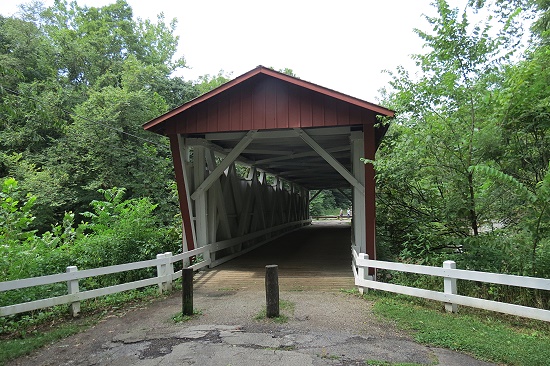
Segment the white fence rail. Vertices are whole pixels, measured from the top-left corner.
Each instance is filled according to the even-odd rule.
[[[301,220],[283,224],[277,226],[247,234],[239,237],[220,241],[207,245],[211,253],[223,250],[227,248],[238,246],[246,241],[258,239],[259,241],[254,243],[252,246],[242,249],[236,253],[214,260],[211,264],[211,266],[216,266],[248,252],[291,232],[300,229],[305,225],[309,225],[311,223],[311,219]]]
[[[6,316],[64,304],[70,304],[70,312],[75,316],[80,310],[80,301],[153,285],[158,284],[160,292],[171,289],[173,279],[181,277],[182,271],[174,272],[174,263],[202,254],[204,260],[188,267],[196,270],[209,266],[215,266],[243,254],[283,235],[298,229],[307,224],[311,223],[310,219],[287,223],[232,239],[215,242],[196,249],[173,256],[171,252],[158,254],[156,259],[85,270],[80,270],[75,266],[67,267],[66,273],[2,282],[0,282],[0,292],[20,289],[63,282],[67,282],[67,295],[60,296],[0,307],[0,316]],[[157,277],[86,291],[79,291],[79,280],[85,278],[123,272],[157,266]],[[211,260],[211,254],[243,243],[255,239],[262,239],[262,235],[266,238],[238,252],[214,261]]]
[[[388,262],[368,259],[368,255],[361,253],[357,253],[356,249],[352,248],[353,259],[352,268],[354,273],[356,286],[360,288],[369,288],[429,299],[444,302],[447,311],[457,312],[457,305],[467,306],[550,322],[550,310],[541,309],[458,295],[456,283],[457,279],[513,286],[550,291],[550,279],[500,274],[456,269],[454,261],[445,261],[442,268],[436,267]],[[412,273],[443,277],[444,292],[440,292],[375,281],[368,275],[368,268],[384,269]]]
[[[40,309],[57,305],[70,304],[70,311],[75,316],[80,310],[80,301],[157,284],[160,291],[170,289],[173,280],[182,276],[180,271],[173,273],[173,263],[207,252],[209,247],[202,247],[197,249],[173,256],[170,252],[157,255],[157,259],[79,271],[75,266],[67,267],[66,273],[10,281],[0,282],[0,292],[20,289],[63,282],[67,282],[68,294],[60,296],[0,307],[0,316],[5,316]],[[79,291],[78,281],[85,278],[122,272],[145,268],[157,266],[157,276],[147,279],[86,291]],[[210,258],[204,260],[190,267],[197,270],[210,264]]]

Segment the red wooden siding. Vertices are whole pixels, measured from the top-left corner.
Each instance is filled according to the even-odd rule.
[[[272,86],[267,86],[265,89],[265,129],[273,129],[277,127],[277,93],[276,86],[274,85]]]
[[[263,75],[246,81],[180,113],[177,119],[171,119],[171,123],[175,124],[171,130],[181,134],[274,129],[357,125],[377,123],[373,112],[368,114],[364,108],[306,89],[272,78]]]
[[[276,85],[276,97],[275,99],[277,124],[283,128],[289,128],[289,97],[288,93],[285,93],[283,86],[278,83]]]
[[[289,106],[288,110],[289,116],[289,123],[288,128],[296,128],[300,127],[300,106],[299,93],[299,89],[293,86],[282,86],[282,95],[284,92],[288,92]]]
[[[266,110],[265,106],[266,96],[266,87],[265,83],[261,83],[255,86],[255,93],[253,93],[253,114],[252,129],[256,129],[261,130],[266,129]],[[223,131],[227,130],[225,123],[225,119],[221,118],[218,125],[219,127],[218,131]],[[208,130],[207,132],[212,132],[212,130]]]
[[[144,124],[146,130],[166,135],[177,133],[185,134],[215,132],[238,131],[303,127],[313,127],[373,124],[377,122],[376,115],[393,116],[394,112],[385,108],[272,70],[259,65],[258,67],[207,93]]]

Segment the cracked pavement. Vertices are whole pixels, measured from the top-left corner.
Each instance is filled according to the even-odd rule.
[[[254,365],[284,366],[301,365],[368,365],[374,362],[409,363],[424,365],[469,366],[491,365],[464,354],[417,344],[409,336],[388,323],[377,319],[372,313],[370,303],[355,296],[341,292],[303,291],[282,291],[280,298],[293,304],[292,309],[286,311],[288,323],[278,324],[268,320],[254,320],[265,303],[265,292],[249,289],[215,290],[204,288],[195,291],[195,307],[203,313],[184,323],[173,323],[172,318],[181,308],[180,294],[175,294],[164,300],[158,300],[116,316],[110,316],[89,329],[41,349],[29,356],[15,360],[7,365],[141,365],[205,365],[220,366],[237,365],[241,366]]]

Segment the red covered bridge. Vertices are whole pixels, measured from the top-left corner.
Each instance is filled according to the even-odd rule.
[[[378,116],[393,117],[394,112],[380,106],[260,66],[227,83],[145,124],[144,129],[169,137],[175,170],[183,223],[184,250],[208,246],[205,258],[212,266],[222,263],[286,233],[310,223],[309,204],[312,197],[323,189],[352,188],[353,218],[351,240],[357,251],[369,254],[370,258],[376,258],[375,235],[375,187],[373,164],[362,164],[361,157],[374,160],[376,149],[388,128],[379,124]]]

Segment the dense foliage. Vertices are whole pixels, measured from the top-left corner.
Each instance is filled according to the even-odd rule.
[[[73,212],[66,213],[61,223],[53,226],[51,230],[40,234],[32,228],[34,205],[37,196],[24,195],[13,178],[4,179],[0,200],[0,271],[3,281],[64,272],[65,267],[75,265],[81,269],[97,268],[117,264],[152,259],[159,253],[170,251],[177,253],[182,250],[179,241],[180,235],[172,227],[164,226],[154,212],[157,207],[148,197],[124,200],[125,188],[116,188],[101,191],[104,199],[91,201],[91,210],[82,214],[87,218],[87,222],[75,225]],[[80,282],[84,289],[91,289],[139,279],[155,274],[143,270],[125,272],[120,274],[87,279]],[[45,290],[43,286],[17,291],[0,293],[0,305],[27,301],[31,298],[39,298]],[[61,295],[66,293],[66,287],[63,283],[47,286],[48,295]]]
[[[124,0],[102,7],[82,7],[76,1],[56,0],[52,6],[46,7],[37,1],[23,6],[17,16],[0,19],[0,281],[64,272],[67,266],[75,265],[83,269],[151,259],[158,253],[181,251],[181,232],[168,141],[142,130],[143,123],[227,81],[221,72],[215,77],[206,75],[195,81],[187,81],[173,73],[185,66],[185,59],[176,56],[178,38],[174,33],[176,21],[167,22],[162,14],[154,21],[133,18],[131,7]],[[38,298],[47,290],[49,295],[66,292],[62,283],[57,286],[5,293],[0,296],[0,305]],[[80,282],[87,289],[150,276],[146,271],[132,271],[124,274],[107,276]]]
[[[351,192],[350,188],[345,190],[322,190],[314,199],[310,201],[310,214],[313,216],[332,216],[339,215],[341,209],[344,213],[352,206],[350,198],[351,196]],[[317,194],[316,190],[312,195]]]
[[[440,266],[444,259],[455,259],[459,268],[550,278],[550,176],[549,168],[550,148],[550,86],[548,33],[541,30],[541,23],[536,21],[533,35],[523,54],[519,54],[522,37],[519,31],[524,21],[519,6],[531,6],[535,15],[543,16],[542,2],[517,1],[514,6],[491,8],[489,2],[478,2],[462,11],[450,7],[445,0],[433,2],[438,15],[425,17],[431,27],[430,31],[415,30],[424,42],[426,52],[413,56],[419,69],[415,73],[401,68],[392,73],[391,90],[385,94],[385,105],[396,110],[398,115],[380,149],[377,163],[379,246],[386,258]],[[494,286],[474,287],[465,290],[487,292],[495,298],[516,301],[519,297],[513,289]],[[550,308],[547,294],[532,293],[521,299]],[[479,8],[486,12],[491,11],[494,18],[476,22]]]
[[[140,128],[143,123],[227,81],[224,71],[188,82],[174,73],[186,64],[177,54],[178,39],[174,33],[176,22],[160,16],[154,21],[134,18],[130,7],[124,0],[102,7],[83,7],[74,2],[57,0],[48,8],[36,2],[25,6],[17,16],[0,19],[0,281],[61,272],[69,265],[89,268],[152,258],[158,253],[181,248],[172,166],[167,141]],[[376,164],[378,184],[378,245],[380,258],[437,265],[445,259],[456,259],[459,268],[550,278],[550,63],[549,2],[540,0],[472,0],[464,10],[453,9],[443,0],[434,1],[434,15],[426,17],[430,29],[415,31],[424,42],[426,52],[414,56],[418,70],[399,68],[392,72],[391,88],[384,94],[382,104],[398,112],[379,151]],[[511,288],[473,285],[460,291],[476,292],[496,299],[517,300],[549,308],[548,295],[531,292],[519,296]],[[350,207],[349,192],[322,191],[311,204],[312,215],[335,214]],[[1,304],[34,297],[24,292],[0,299]],[[130,273],[128,278],[104,277],[105,284],[149,275],[145,273]],[[424,278],[401,278],[394,273],[392,279],[430,286]],[[528,42],[521,32],[529,18],[533,20]],[[83,281],[82,287],[91,288],[103,284]],[[279,70],[293,76],[291,69]]]

